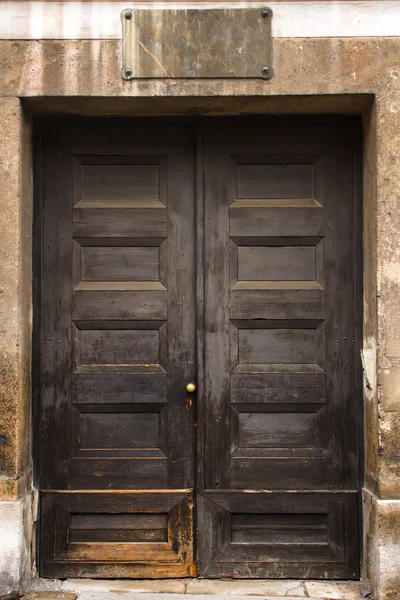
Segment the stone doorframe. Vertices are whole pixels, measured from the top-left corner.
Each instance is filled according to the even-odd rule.
[[[0,249],[1,253],[0,296],[0,365],[1,384],[0,439],[0,593],[23,588],[34,573],[34,522],[37,517],[37,496],[32,486],[31,426],[32,304],[32,233],[39,224],[32,224],[32,116],[42,114],[120,115],[131,116],[185,114],[317,114],[326,113],[361,114],[363,119],[364,307],[364,388],[365,480],[363,494],[364,545],[363,575],[370,582],[378,599],[395,599],[400,588],[400,321],[400,109],[400,38],[292,39],[281,38],[274,41],[274,77],[270,80],[135,81],[125,82],[120,77],[120,43],[112,40],[50,41],[0,41]]]

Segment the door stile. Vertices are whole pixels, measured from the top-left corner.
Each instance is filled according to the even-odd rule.
[[[202,256],[204,305],[204,348],[202,354],[204,362],[204,385],[201,397],[200,422],[200,439],[202,444],[201,477],[199,484],[197,497],[198,525],[198,574],[202,576],[207,568],[223,550],[230,541],[231,520],[228,512],[217,506],[203,493],[208,490],[229,488],[230,472],[229,439],[229,389],[230,369],[228,348],[229,348],[229,242],[226,234],[229,229],[228,215],[226,210],[227,194],[225,182],[226,160],[216,144],[215,149],[209,141],[211,127],[204,127],[202,143],[203,163],[203,181],[202,194],[204,227]]]
[[[67,139],[56,143],[55,134],[51,138],[49,135],[43,144],[43,168],[47,169],[42,188],[43,195],[52,198],[51,210],[42,210],[42,232],[41,297],[42,311],[40,333],[41,366],[40,395],[41,401],[40,446],[38,457],[41,473],[41,488],[63,489],[68,486],[70,477],[71,431],[72,423],[70,405],[69,387],[72,376],[72,365],[70,361],[72,298],[72,179],[69,175],[71,168],[70,146]],[[64,181],[64,186],[59,186],[59,177]],[[53,147],[58,144],[56,153]],[[63,364],[64,368],[60,369],[59,364]],[[60,297],[63,302],[56,302]]]
[[[194,189],[193,191],[195,161],[192,148],[184,147],[168,155],[168,255],[166,268],[168,272],[167,292],[168,296],[168,332],[165,340],[168,345],[168,420],[169,426],[168,443],[168,488],[194,489],[195,480],[194,454],[195,448],[193,426],[195,412],[194,408],[193,395],[186,392],[185,387],[188,382],[195,381],[196,373],[195,338],[195,291],[194,287],[195,269],[195,255],[193,245],[195,224]],[[194,283],[188,286],[189,281]]]
[[[196,126],[196,171],[195,178],[196,182],[195,197],[195,216],[196,222],[195,226],[196,232],[195,236],[196,270],[196,361],[197,371],[196,382],[197,386],[196,403],[196,420],[194,424],[196,436],[196,457],[197,461],[196,484],[197,491],[204,489],[204,448],[205,438],[203,425],[204,421],[204,402],[205,390],[204,386],[205,350],[205,342],[204,338],[205,328],[205,319],[204,304],[205,300],[204,279],[204,160],[204,130],[203,126]]]
[[[204,262],[205,280],[205,350],[206,372],[205,414],[204,425],[207,436],[207,442],[205,448],[205,461],[206,467],[204,483],[205,490],[230,488],[230,441],[229,434],[230,404],[229,400],[231,363],[229,350],[230,342],[229,298],[230,291],[229,238],[228,189],[226,182],[226,174],[229,165],[225,155],[214,141],[209,127],[206,132],[206,142],[205,171],[207,175],[205,181],[205,258]],[[223,136],[224,129],[220,128]]]
[[[194,515],[196,531],[195,543],[196,559],[198,574],[212,561],[212,550],[208,536],[203,534],[200,528],[207,527],[210,532],[217,526],[211,507],[201,494],[205,487],[204,477],[205,473],[206,437],[207,393],[205,375],[205,335],[206,329],[205,310],[205,230],[207,226],[205,219],[205,165],[204,142],[205,126],[196,126],[196,188],[195,193],[196,215],[196,352],[197,367],[196,424],[195,430],[197,438],[196,449],[197,466],[196,489],[196,501]]]
[[[354,213],[353,217],[354,225],[354,296],[355,332],[353,345],[355,366],[354,379],[356,410],[356,447],[358,470],[358,482],[364,481],[365,472],[363,429],[364,414],[363,401],[363,378],[362,363],[360,359],[360,350],[363,346],[363,304],[364,282],[363,253],[363,211],[363,174],[362,151],[362,127],[361,122],[355,122],[353,126],[353,183]],[[360,494],[359,505],[360,531],[362,531],[362,499]]]

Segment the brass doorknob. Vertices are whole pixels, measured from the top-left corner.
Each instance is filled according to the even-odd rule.
[[[193,383],[188,383],[186,386],[186,390],[188,393],[192,393],[196,391],[196,385]]]

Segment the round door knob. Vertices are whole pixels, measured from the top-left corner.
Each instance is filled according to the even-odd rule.
[[[195,392],[196,388],[196,385],[193,383],[188,383],[186,386],[186,390],[188,393],[192,393]]]

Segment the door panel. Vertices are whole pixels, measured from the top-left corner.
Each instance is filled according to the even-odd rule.
[[[128,577],[141,578],[186,577],[193,573],[193,497],[189,491],[144,491],[101,491],[73,492],[69,491],[42,492],[42,533],[41,569],[44,575],[53,576],[56,572],[62,577]]]
[[[358,482],[356,422],[354,326],[355,322],[354,271],[354,236],[353,140],[351,128],[326,124],[318,126],[268,126],[207,128],[205,132],[205,335],[204,452],[204,479],[199,500],[200,572],[203,577],[334,577],[353,578],[358,577],[357,493]]]
[[[230,575],[236,578],[342,578],[353,569],[352,579],[358,568],[358,526],[356,517],[357,511],[357,492],[351,492],[257,491],[240,491],[230,490],[225,492],[211,491],[204,492],[199,496],[198,508],[200,515],[210,524],[205,531],[205,538],[209,541],[204,546],[203,560],[207,565],[201,573],[201,577],[222,578]],[[356,550],[349,553],[348,547]]]
[[[194,574],[192,496],[194,473],[194,441],[193,412],[185,393],[185,383],[195,378],[194,265],[194,157],[193,130],[183,127],[105,127],[100,130],[92,127],[45,133],[43,155],[43,199],[41,373],[41,445],[42,535],[41,574],[55,576],[88,576],[183,577]]]

